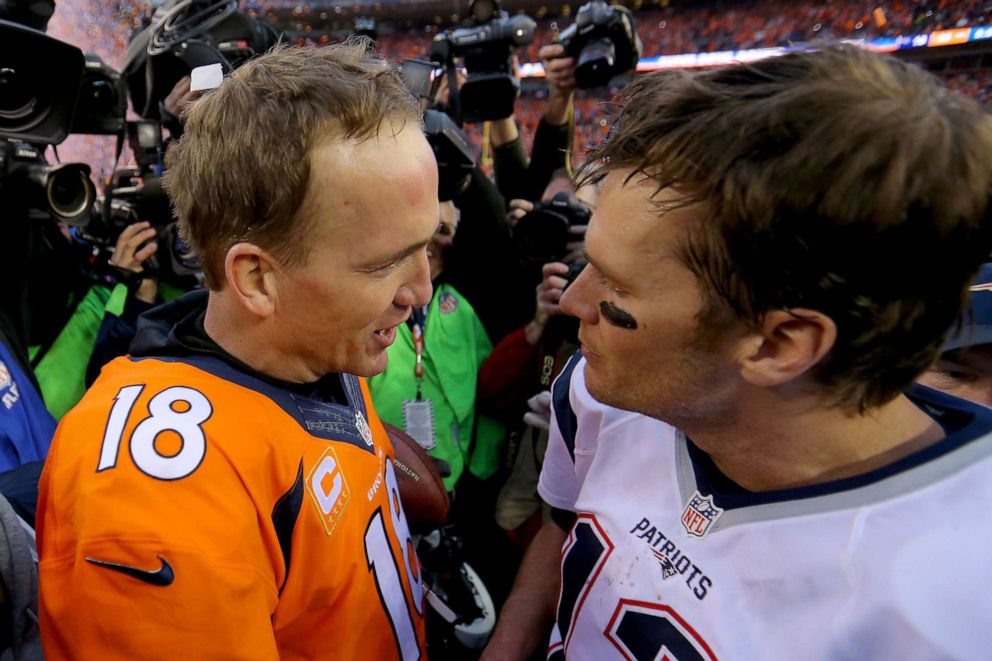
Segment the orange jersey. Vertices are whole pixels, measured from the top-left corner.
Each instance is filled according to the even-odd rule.
[[[402,510],[391,458],[395,452],[374,412],[365,382],[353,376],[340,376],[350,405],[336,405],[305,398],[238,371],[217,357],[197,356],[180,359],[119,359],[109,364],[78,406],[62,418],[40,484],[38,526],[41,632],[47,658],[403,659],[425,658],[423,601],[419,568]]]

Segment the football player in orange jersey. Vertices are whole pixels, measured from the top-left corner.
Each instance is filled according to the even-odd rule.
[[[398,325],[432,297],[426,249],[438,225],[437,166],[422,132],[418,105],[389,66],[367,55],[361,43],[318,49],[279,48],[244,65],[190,108],[183,138],[168,152],[166,184],[185,236],[202,259],[208,290],[188,294],[143,316],[130,355],[110,363],[78,406],[62,419],[42,481],[38,529],[43,643],[48,658],[67,658],[414,659],[425,657],[422,582],[392,468],[393,449],[373,409],[363,377],[383,371]]]

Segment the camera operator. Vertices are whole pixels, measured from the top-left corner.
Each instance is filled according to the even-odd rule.
[[[0,471],[8,470],[29,462],[45,459],[56,423],[46,408],[31,358],[52,343],[68,317],[73,301],[79,298],[81,280],[79,262],[60,224],[36,203],[40,187],[36,182],[48,168],[40,150],[21,142],[0,138],[0,202],[4,215],[4,240],[0,242],[0,278],[4,284],[0,291]]]
[[[203,91],[191,91],[191,76],[184,76],[178,81],[162,103],[160,111],[162,126],[169,131],[171,139],[178,140],[183,132],[184,114],[193,101],[200,97]]]
[[[451,201],[441,203],[438,229],[428,247],[428,255],[434,292],[429,304],[415,310],[407,323],[398,327],[397,341],[388,349],[389,359],[385,371],[369,379],[369,385],[377,411],[384,421],[404,429],[426,450],[447,463],[451,472],[444,480],[447,490],[452,491],[466,470],[481,479],[487,479],[497,470],[499,445],[503,437],[503,428],[490,419],[477,418],[475,409],[476,381],[479,367],[492,350],[492,344],[472,305],[444,276],[462,215]]]
[[[157,231],[149,221],[141,221],[124,228],[107,263],[117,271],[121,279],[108,299],[85,370],[85,387],[89,387],[96,379],[102,367],[112,359],[126,354],[130,343],[136,332],[138,317],[158,304],[174,298],[185,290],[165,287],[166,297],[160,296],[160,285],[156,276],[146,271],[143,264],[158,252]]]
[[[452,185],[451,200],[465,220],[454,237],[452,247],[446,258],[445,279],[471,302],[491,340],[495,342],[524,323],[534,313],[528,294],[533,284],[518,262],[505,214],[506,200],[494,184],[476,164],[463,180]],[[440,82],[431,104],[433,110],[450,111],[449,88],[446,74]]]
[[[536,129],[529,160],[513,116],[492,122],[490,135],[493,148],[494,173],[498,187],[506,199],[537,199],[551,180],[555,171],[568,166],[568,157],[572,141],[572,104],[575,88],[575,58],[565,57],[565,47],[556,44],[542,46],[539,52],[548,84],[547,108]]]

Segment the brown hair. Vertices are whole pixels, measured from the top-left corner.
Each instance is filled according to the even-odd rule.
[[[973,102],[943,88],[935,78],[915,66],[849,46],[836,46],[714,70],[652,74],[635,80],[620,96],[621,110],[610,138],[590,156],[605,166],[594,178],[618,169],[652,177],[659,190],[669,188],[683,193],[677,205],[699,205],[698,219],[680,249],[680,258],[698,276],[708,296],[700,326],[721,326],[734,319],[756,327],[768,310],[806,308],[828,314],[839,330],[834,347],[810,373],[836,405],[864,411],[896,398],[936,358],[944,337],[964,306],[967,285],[992,248],[992,119]]]
[[[280,46],[240,67],[218,87],[194,103],[187,116],[183,137],[167,153],[164,185],[172,201],[182,234],[201,258],[208,286],[215,290],[224,287],[224,261],[228,248],[241,241],[249,241],[269,251],[288,264],[306,263],[309,222],[300,211],[310,183],[310,151],[327,140],[360,141],[373,137],[387,120],[420,122],[420,108],[396,72],[385,63],[367,54],[365,41],[357,40],[324,48]]]

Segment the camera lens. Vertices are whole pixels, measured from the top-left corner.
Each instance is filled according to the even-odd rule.
[[[26,84],[25,77],[14,68],[10,66],[0,66],[0,120],[19,120],[31,115],[37,100],[33,94],[30,86]]]
[[[96,79],[91,81],[84,92],[80,97],[80,103],[84,105],[85,111],[93,115],[102,116],[106,116],[113,115],[117,102],[117,93],[113,85],[107,80]]]
[[[513,229],[512,235],[520,257],[525,263],[540,264],[559,260],[566,254],[569,237],[569,219],[562,214],[545,208],[537,208],[520,219]]]
[[[615,46],[611,40],[604,37],[589,42],[580,53],[576,67],[576,78],[578,86],[585,88],[606,85],[616,72],[614,67],[616,59]]]
[[[49,175],[46,188],[48,203],[54,215],[70,224],[84,217],[94,202],[95,196],[95,189],[86,171],[78,167],[64,167],[52,171]]]

